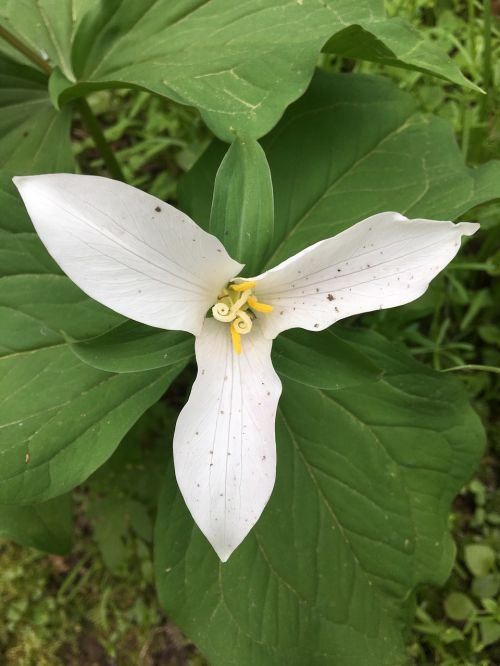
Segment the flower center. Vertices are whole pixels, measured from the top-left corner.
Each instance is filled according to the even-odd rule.
[[[214,318],[219,321],[230,324],[230,332],[234,350],[238,355],[241,351],[241,335],[248,334],[251,330],[253,325],[253,321],[256,317],[256,312],[269,313],[273,310],[272,306],[259,302],[253,291],[257,283],[253,281],[249,281],[238,284],[230,284],[222,290],[218,297],[217,302],[212,308],[212,313]]]

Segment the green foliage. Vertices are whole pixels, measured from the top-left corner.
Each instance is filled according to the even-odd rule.
[[[211,135],[194,109],[173,103],[164,98],[153,96],[146,92],[124,91],[101,91],[89,97],[89,104],[102,125],[105,138],[110,145],[128,183],[145,190],[161,199],[176,199],[178,177],[182,173],[189,170],[206,146]],[[73,148],[83,173],[106,173],[106,164],[96,148],[83,123],[76,121],[73,133],[75,140]]]
[[[498,28],[493,24],[493,46],[488,46],[488,21],[477,3],[454,1],[387,2],[389,20],[376,0],[272,3],[149,0],[141,7],[129,0],[98,1],[6,0],[0,10],[0,22],[15,38],[1,47],[0,102],[0,307],[1,311],[0,502],[38,502],[86,482],[77,495],[78,546],[73,557],[45,560],[30,551],[1,546],[0,660],[7,664],[65,666],[107,657],[121,664],[169,664],[169,649],[190,663],[201,663],[181,638],[172,648],[152,597],[151,531],[165,468],[169,467],[156,528],[157,578],[163,605],[216,664],[234,663],[366,664],[406,663],[404,637],[421,583],[442,584],[451,570],[454,550],[446,524],[450,501],[472,472],[482,446],[481,429],[458,383],[448,374],[434,372],[372,333],[339,328],[319,335],[296,331],[275,340],[273,361],[285,385],[278,422],[278,484],[269,507],[252,534],[226,565],[220,566],[188,516],[169,464],[173,422],[189,388],[183,375],[156,409],[132,426],[192,358],[192,338],[126,321],[92,302],[64,278],[40,244],[9,182],[11,174],[74,170],[69,141],[73,98],[98,89],[90,101],[127,181],[164,198],[175,196],[179,174],[190,169],[209,137],[196,112],[175,103],[194,105],[219,138],[234,141],[219,172],[211,226],[239,257],[270,265],[384,207],[415,216],[479,219],[483,231],[423,298],[407,307],[362,317],[360,322],[406,344],[412,354],[439,370],[499,369],[498,287],[492,284],[500,266],[498,204],[483,205],[499,195],[499,163],[484,164],[499,148],[494,81],[498,74]],[[500,660],[497,644],[500,638],[500,505],[491,453],[482,478],[465,487],[454,509],[453,524],[459,542],[457,563],[443,593],[425,587],[419,596],[409,658],[420,664],[488,666]],[[0,506],[0,534],[19,542],[60,553],[69,548],[69,497],[41,504]],[[182,205],[196,221],[208,227],[215,177],[228,146],[213,144],[181,184]],[[461,375],[479,413],[489,425],[493,457],[500,447],[495,413],[500,405],[500,389],[492,372]],[[73,150],[83,172],[110,170],[77,116],[72,125]],[[259,146],[254,139],[266,133],[307,86],[321,48],[323,71]],[[425,72],[489,92],[487,99],[424,76]],[[228,243],[225,234],[238,207],[243,208],[237,238]],[[275,232],[270,241],[272,195],[267,159],[275,188]],[[35,53],[44,71],[14,45],[17,38]],[[169,645],[152,657],[157,634]],[[383,71],[398,82],[359,74]],[[436,39],[454,55],[452,61],[433,44]],[[460,150],[443,118],[452,120]],[[103,560],[87,540],[92,531]]]
[[[480,578],[488,575],[492,569],[495,563],[495,554],[491,547],[481,544],[468,544],[465,549],[465,561],[471,573]]]
[[[400,17],[392,19],[386,19],[380,3],[379,7],[374,7],[376,13],[367,21],[362,20],[332,36],[325,45],[323,51],[347,58],[353,58],[430,73],[440,77],[454,81],[473,89],[479,90],[472,82],[465,78],[452,60],[444,57],[440,48],[430,41],[422,40],[421,34]]]
[[[0,629],[0,658],[3,664],[25,666],[78,666],[84,663],[109,663],[117,659],[124,666],[163,664],[170,666],[169,654],[181,654],[190,666],[199,666],[201,662],[191,658],[192,648],[166,626],[156,605],[153,590],[141,571],[141,563],[148,561],[148,554],[135,544],[129,549],[130,578],[126,581],[110,580],[109,572],[102,562],[98,550],[87,541],[84,550],[79,549],[66,558],[58,557],[47,558],[35,551],[4,544],[0,548],[0,588],[2,592],[2,603]]]
[[[71,548],[73,524],[72,517],[72,501],[70,495],[63,495],[44,503],[27,506],[0,506],[0,537],[9,539],[20,544],[37,548],[50,553],[66,554]]]
[[[383,379],[337,390],[304,386],[301,366],[284,382],[277,426],[279,461],[277,483],[271,500],[253,532],[223,566],[192,522],[184,504],[176,492],[172,472],[165,485],[156,530],[156,567],[160,598],[170,616],[185,629],[214,664],[231,664],[236,653],[244,663],[275,664],[277,656],[288,664],[361,664],[368,653],[372,664],[403,663],[405,654],[401,631],[411,610],[413,590],[422,582],[444,583],[453,562],[453,548],[446,528],[448,503],[469,475],[482,448],[482,429],[460,385],[425,368],[373,333],[351,331],[342,334],[384,371]],[[202,586],[205,591],[202,604],[195,592]],[[228,626],[235,640],[226,641]],[[277,618],[289,618],[284,626]]]
[[[397,15],[411,21],[428,42],[434,40],[453,54],[453,60],[470,80],[487,92],[487,95],[465,94],[459,88],[441,85],[437,82],[421,75],[389,67],[382,69],[403,88],[412,92],[423,109],[436,114],[453,123],[461,148],[471,162],[478,163],[499,155],[499,118],[495,111],[499,104],[498,79],[500,72],[500,25],[498,19],[498,10],[489,21],[486,10],[490,3],[465,0],[416,0],[408,3],[397,0],[386,0],[386,7],[389,15]],[[357,71],[380,72],[380,67],[375,68],[368,63],[358,63]],[[331,64],[335,70],[344,65],[338,59]]]
[[[141,371],[177,365],[182,362],[187,363],[193,356],[193,337],[177,331],[166,331],[150,327],[132,321],[128,321],[106,333],[83,342],[73,344],[72,349],[77,356],[92,367],[116,373]]]
[[[311,78],[318,55],[325,42],[335,34],[338,42],[330,42],[331,48],[354,56],[420,68],[459,83],[467,83],[454,63],[433,45],[422,45],[417,34],[399,20],[387,21],[380,0],[364,0],[355,4],[346,0],[326,0],[320,4],[312,0],[291,1],[279,6],[270,0],[256,4],[251,0],[235,3],[230,0],[214,0],[208,4],[200,0],[183,0],[174,5],[167,0],[148,0],[139,5],[133,0],[114,0],[104,3],[78,4],[76,12],[70,0],[61,3],[45,0],[41,4],[28,0],[24,11],[19,11],[17,3],[9,0],[0,11],[0,21],[35,50],[43,49],[60,72],[56,86],[59,104],[97,89],[120,87],[139,87],[199,108],[207,124],[221,138],[231,141],[235,135],[257,138],[271,129],[289,103],[301,94]],[[359,40],[359,29],[370,39]]]
[[[114,454],[88,481],[88,496],[86,512],[94,529],[94,536],[107,566],[116,575],[127,578],[130,545],[137,538],[148,544],[152,543],[154,518],[160,489],[164,479],[166,467],[171,456],[169,447],[164,444],[172,439],[177,412],[163,403],[158,403],[146,413],[130,431]],[[152,581],[151,562],[144,561],[142,568],[148,567],[147,580]]]
[[[122,319],[85,296],[69,280],[58,273],[33,233],[23,231],[30,226],[27,218],[18,212],[18,201],[1,213],[0,232],[5,241],[0,250],[0,307],[2,314],[0,341],[1,388],[3,399],[0,408],[0,450],[2,455],[0,501],[4,504],[23,504],[43,501],[66,492],[82,482],[112,454],[125,434],[145,410],[158,399],[186,363],[178,359],[167,368],[146,373],[114,374],[97,370],[78,360],[71,350],[71,342],[94,337],[115,327]],[[11,229],[10,210],[14,210],[21,220],[17,234]],[[11,189],[6,189],[4,196],[9,202]]]
[[[46,558],[31,549],[20,549],[2,542],[0,546],[0,592],[3,602],[0,609],[0,662],[20,666],[79,666],[83,663],[118,663],[124,666],[176,666],[180,661],[187,666],[201,666],[205,663],[176,628],[166,623],[155,599],[151,551],[151,534],[159,487],[163,480],[169,452],[166,442],[174,425],[174,411],[160,402],[144,415],[128,434],[116,452],[76,495],[78,517],[74,550],[68,556]],[[100,519],[100,509],[120,502],[136,507],[131,511],[113,511],[114,522],[105,524]],[[56,519],[53,500],[41,511],[49,526]],[[93,525],[95,544],[88,536]],[[3,514],[0,509],[0,532]]]
[[[12,173],[42,173],[49,169],[64,171],[72,171],[71,147],[69,139],[69,132],[71,117],[69,110],[59,113],[54,109],[49,99],[47,88],[47,77],[31,67],[16,63],[0,53],[0,169],[8,170]]]
[[[275,188],[275,227],[272,250],[267,259],[267,265],[272,266],[317,241],[332,236],[380,210],[396,210],[408,216],[441,219],[455,218],[481,203],[499,197],[500,162],[492,162],[474,170],[466,168],[449,126],[438,119],[418,113],[414,100],[402,92],[390,81],[379,77],[330,75],[318,72],[307,93],[287,110],[282,122],[263,140]],[[211,197],[211,187],[222,147],[216,142],[207,151],[185,178],[180,193],[182,206],[200,223],[207,226]]]
[[[273,363],[280,375],[292,379],[299,373],[301,384],[318,388],[327,388],[331,390],[355,386],[380,379],[382,370],[355,346],[330,330],[328,335],[324,334],[317,335],[314,340],[314,348],[310,347],[311,336],[308,332],[298,329],[287,331],[284,335],[279,336],[273,347]]]
[[[220,239],[231,256],[245,266],[245,275],[255,275],[262,266],[262,260],[266,255],[272,242],[274,229],[274,213],[273,190],[270,170],[265,153],[257,141],[241,140],[237,138],[231,145],[220,164],[215,179],[210,216],[209,231]]]

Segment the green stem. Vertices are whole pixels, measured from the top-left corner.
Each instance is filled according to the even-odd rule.
[[[462,128],[461,147],[465,160],[467,160],[467,155],[468,155],[470,139],[471,119],[471,113],[470,109],[468,105],[468,93],[464,93],[463,105],[462,110]]]
[[[500,374],[500,367],[483,365],[477,364],[465,364],[467,365],[462,365],[444,369],[443,368],[442,372],[458,371],[465,370],[476,370],[480,371],[491,372]]]
[[[86,128],[91,136],[103,159],[110,175],[114,178],[125,182],[125,178],[113,152],[106,140],[101,127],[85,98],[79,98],[75,103],[77,110],[78,110]]]
[[[7,30],[2,26],[0,26],[0,37],[18,51],[24,55],[29,60],[47,74],[50,75],[52,71],[51,65],[34,51],[27,46],[14,35]]]
[[[484,42],[483,65],[483,87],[486,93],[484,97],[481,110],[483,119],[485,119],[488,113],[490,102],[490,96],[492,88],[492,66],[491,62],[492,58],[491,42],[492,26],[492,5],[491,0],[484,0]]]
[[[475,17],[474,0],[467,0],[468,21],[469,33],[469,50],[471,55],[471,59],[475,62],[476,58],[475,21]]]
[[[84,97],[76,101],[75,105],[78,110],[87,129],[102,157],[111,176],[117,180],[125,181],[124,176],[113,152],[106,141],[102,130],[88,103]],[[0,25],[0,37],[10,44],[14,48],[21,53],[34,64],[49,76],[52,74],[52,68],[49,63],[44,60],[34,51],[27,46],[14,35]]]
[[[496,265],[492,262],[455,262],[449,266],[449,270],[467,270],[488,271],[492,271],[496,269]]]

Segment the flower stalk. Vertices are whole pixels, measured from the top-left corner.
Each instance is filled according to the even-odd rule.
[[[52,69],[49,63],[45,60],[33,50],[26,45],[14,35],[4,27],[0,25],[0,38],[1,38],[12,46],[16,50],[21,53],[29,60],[46,74],[50,76]]]
[[[84,125],[98,150],[103,160],[110,175],[115,179],[125,182],[125,177],[113,151],[107,141],[100,125],[90,106],[85,98],[80,98],[75,101],[75,105],[79,113]]]

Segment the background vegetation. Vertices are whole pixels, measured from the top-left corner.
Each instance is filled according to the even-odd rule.
[[[85,487],[75,495],[76,524],[73,550],[67,557],[49,556],[0,541],[0,663],[6,666],[147,665],[204,664],[203,659],[161,613],[153,587],[151,544],[152,520],[159,478],[142,485],[137,471],[146,453],[159,463],[153,467],[160,473],[173,422],[167,406],[161,402],[144,416],[106,466],[112,468],[114,483],[102,483],[100,471],[88,481],[98,499],[90,502]],[[374,327],[392,339],[402,339],[417,357],[436,369],[459,374],[487,428],[490,442],[479,473],[458,496],[450,519],[457,545],[457,562],[445,589],[421,589],[412,633],[408,638],[409,652],[417,664],[470,665],[484,666],[500,664],[500,491],[499,484],[500,420],[500,287],[500,202],[470,212],[467,219],[481,221],[482,231],[421,300],[404,308],[364,316],[363,325]],[[387,68],[383,71],[416,96],[422,109],[450,120],[467,161],[474,166],[500,154],[500,119],[494,112],[499,108],[500,56],[499,2],[466,0],[387,0],[389,15],[404,15],[431,37],[439,40],[467,76],[489,93],[485,97],[413,71]],[[211,140],[196,112],[141,92],[100,92],[90,99],[129,183],[175,203],[177,182]],[[83,172],[99,173],[105,169],[85,132],[77,122],[73,130],[74,147]],[[339,71],[380,71],[382,67],[323,56],[321,66]],[[124,511],[125,488],[134,492]],[[182,398],[182,378],[176,390]]]

